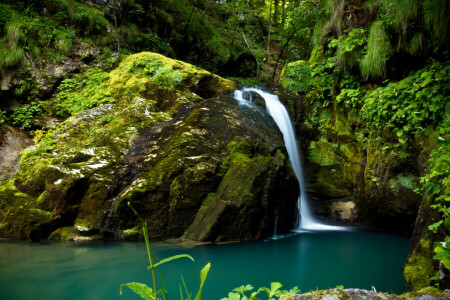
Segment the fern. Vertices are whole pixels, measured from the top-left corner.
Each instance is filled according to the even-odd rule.
[[[386,35],[384,29],[382,21],[377,21],[372,24],[369,35],[368,39],[367,52],[363,58],[360,64],[360,68],[362,76],[366,78],[370,77],[374,78],[385,77],[386,75],[386,63],[391,53],[391,49],[390,44]]]

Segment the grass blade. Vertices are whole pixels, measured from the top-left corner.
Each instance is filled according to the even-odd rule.
[[[154,300],[153,290],[151,288],[144,284],[136,282],[129,282],[131,283],[122,284],[120,287],[120,293],[122,296],[123,289],[125,286],[129,287],[132,291],[140,296],[145,300]]]
[[[159,266],[170,261],[177,259],[184,258],[184,257],[187,258],[191,259],[193,261],[195,260],[190,256],[186,254],[181,254],[179,255],[171,256],[171,257],[164,259],[153,265],[148,267],[148,269],[151,269]]]
[[[194,300],[201,300],[201,294],[204,282],[205,282],[206,278],[210,268],[210,263],[209,263],[201,270],[200,277],[201,282],[200,283],[200,287],[198,292]]]

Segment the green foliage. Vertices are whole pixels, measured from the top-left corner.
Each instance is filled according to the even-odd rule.
[[[301,93],[309,90],[311,77],[311,69],[308,63],[300,60],[286,65],[282,72],[280,81],[283,87],[288,90],[297,92]]]
[[[395,83],[390,83],[385,87],[378,88],[367,93],[364,100],[364,104],[361,110],[361,115],[366,119],[373,130],[390,129],[397,135],[399,142],[403,144],[407,142],[408,135],[419,135],[424,134],[428,125],[432,125],[436,126],[446,118],[446,113],[450,108],[450,104],[447,100],[450,92],[448,83],[450,79],[449,73],[450,69],[450,65],[437,62],[434,62],[427,67],[400,81]]]
[[[147,59],[143,59],[138,61],[133,64],[133,68],[132,72],[139,73],[143,69],[144,74],[146,75],[148,79],[156,83],[161,86],[165,87],[171,90],[177,85],[183,81],[183,74],[179,71],[174,71],[166,67],[162,61],[156,60]]]
[[[142,299],[149,300],[155,299],[152,289],[146,285],[138,282],[131,282],[126,284],[122,284],[120,287],[120,293],[122,296],[122,292],[124,287],[128,287],[135,293],[139,295]]]
[[[0,125],[6,122],[7,120],[6,113],[7,112],[2,109],[0,109]]]
[[[450,237],[446,237],[444,241],[442,242],[435,243],[434,246],[435,246],[434,251],[437,254],[432,258],[439,260],[449,271],[450,269]],[[450,227],[446,228],[450,230]]]
[[[345,1],[321,0],[321,9],[316,25],[314,38],[316,47],[327,47],[327,42],[331,41],[328,45],[333,51],[332,55],[336,57],[336,63],[346,68],[359,67],[361,74],[366,80],[370,78],[376,80],[387,77],[386,62],[396,54],[404,58],[406,54],[419,55],[428,55],[432,52],[437,53],[445,52],[448,47],[450,22],[448,16],[450,12],[450,2],[445,0],[373,0],[367,1],[363,4],[351,4]],[[352,42],[351,33],[356,30],[364,30],[360,28],[353,29],[348,35],[341,31],[346,28],[352,28],[350,24],[342,24],[345,12],[349,14],[349,18],[353,17],[360,18],[351,10],[354,5],[362,14],[360,27],[370,28],[366,48],[364,39],[367,35],[363,34],[359,38],[355,31],[354,38],[358,37],[360,44]],[[392,61],[393,69],[396,65],[396,61]],[[401,67],[408,70],[407,66]]]
[[[115,116],[109,115],[105,115],[101,117],[98,121],[99,123],[103,125],[113,122],[115,120]]]
[[[86,73],[78,74],[71,78],[63,80],[59,87],[59,91],[56,96],[57,101],[56,110],[56,114],[62,116],[67,116],[75,114],[79,112],[99,105],[108,102],[113,102],[114,100],[108,93],[102,85],[105,82],[109,79],[109,74],[100,69],[89,69]]]
[[[337,66],[338,65],[351,68],[357,65],[360,59],[362,52],[367,41],[366,31],[362,28],[356,28],[351,31],[346,35],[342,35],[337,39],[331,39],[328,45],[328,47],[332,49],[336,49],[335,58]]]
[[[147,250],[150,265],[147,269],[151,270],[153,283],[153,289],[142,283],[134,282],[123,284],[120,287],[120,294],[122,295],[123,288],[126,286],[145,300],[155,300],[162,299],[167,300],[168,296],[162,271],[160,268],[161,265],[180,258],[187,258],[195,261],[192,257],[186,254],[182,254],[169,257],[158,262],[153,254],[149,240],[147,223],[133,208],[128,201],[128,205],[141,221],[143,226],[142,228]],[[200,287],[194,300],[201,300],[201,295],[203,286],[210,268],[210,262],[200,271]],[[158,291],[156,280],[156,273],[155,269],[158,269],[162,285],[162,289]],[[180,296],[181,300],[184,300],[183,294],[180,286]],[[188,292],[183,280],[189,300],[191,300],[190,293]],[[162,293],[162,298],[158,297]]]
[[[0,56],[0,69],[12,67],[20,63],[26,56],[33,58],[43,58],[53,60],[57,60],[60,55],[64,55],[68,53],[72,46],[73,39],[75,38],[75,34],[66,27],[60,26],[54,21],[46,17],[37,15],[36,13],[30,10],[20,11],[16,11],[14,7],[9,5],[0,4],[0,15],[8,15],[0,25],[0,48],[4,55]]]
[[[337,102],[339,103],[343,103],[347,107],[354,107],[362,102],[364,96],[364,92],[359,88],[355,89],[342,89],[340,93],[336,98]]]
[[[389,58],[391,51],[391,47],[388,40],[384,30],[383,24],[380,20],[371,25],[368,39],[367,52],[364,56],[360,64],[361,73],[364,78],[372,77],[373,78],[386,77],[386,62]]]
[[[22,105],[24,106],[16,106],[13,110],[12,114],[8,117],[8,120],[13,124],[19,126],[23,128],[29,128],[34,117],[35,117],[41,114],[43,110],[41,104],[38,102],[31,102],[33,103]]]
[[[228,293],[228,296],[221,299],[222,300],[258,300],[261,298],[255,297],[262,292],[265,292],[267,295],[267,299],[271,300],[280,298],[283,295],[296,294],[300,292],[297,286],[288,291],[286,290],[281,290],[282,284],[278,282],[272,282],[270,288],[266,287],[262,287],[257,290],[253,292],[248,296],[244,293],[254,290],[254,287],[250,285],[243,285],[232,290],[234,291]]]
[[[431,225],[427,228],[435,233],[439,230],[450,230],[450,153],[450,143],[446,140],[448,137],[448,126],[443,133],[445,138],[439,136],[440,141],[438,147],[431,152],[428,162],[427,161],[428,170],[427,174],[421,178],[422,190],[423,191],[431,196],[433,200],[430,207],[438,211],[442,218]],[[443,229],[441,225],[445,225]]]

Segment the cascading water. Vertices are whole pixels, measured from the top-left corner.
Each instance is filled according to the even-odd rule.
[[[242,105],[248,106],[252,104],[243,97],[246,92],[255,92],[264,98],[267,112],[272,116],[283,135],[283,137],[290,161],[296,175],[300,188],[300,195],[298,201],[298,212],[296,228],[298,230],[343,230],[343,227],[325,225],[317,221],[313,216],[307,202],[307,197],[305,179],[303,172],[300,153],[299,151],[295,134],[290,118],[285,107],[279,100],[278,96],[276,95],[265,92],[257,88],[246,88],[242,90],[236,90],[233,97]]]

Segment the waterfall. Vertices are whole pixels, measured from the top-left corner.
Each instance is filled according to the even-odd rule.
[[[297,230],[343,230],[344,228],[336,226],[331,226],[322,224],[314,218],[308,205],[308,201],[307,197],[305,179],[302,166],[300,153],[298,147],[294,129],[287,111],[283,104],[279,100],[278,96],[276,95],[265,92],[257,88],[246,88],[241,91],[237,89],[234,94],[234,97],[240,105],[244,105],[249,106],[251,103],[244,98],[245,92],[255,92],[264,98],[266,105],[266,110],[273,118],[283,135],[283,137],[290,161],[299,183],[300,189],[300,195],[297,204],[298,212],[296,225],[295,226]]]

